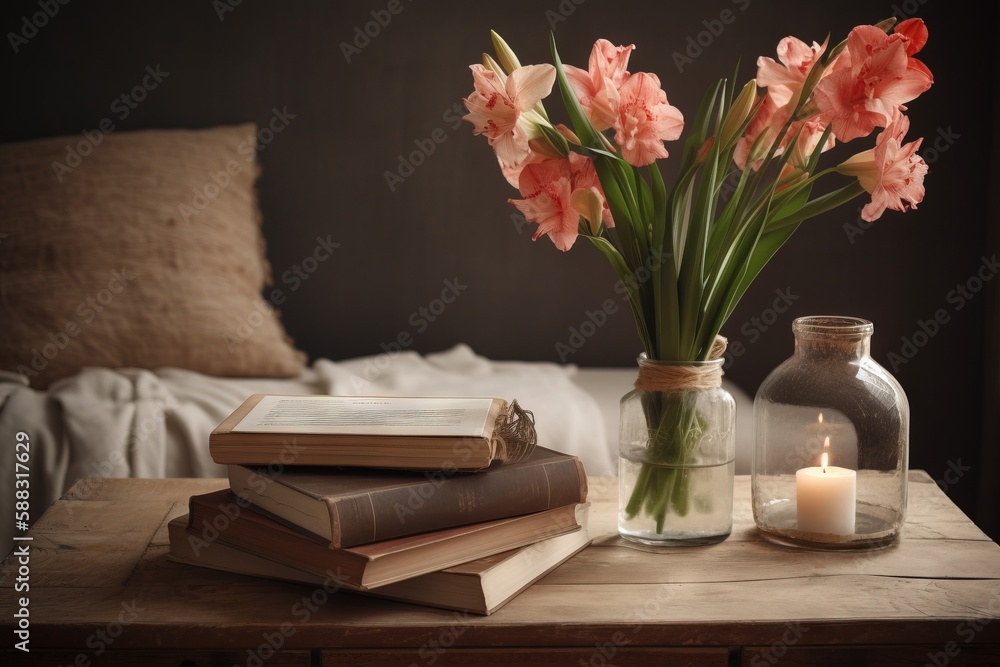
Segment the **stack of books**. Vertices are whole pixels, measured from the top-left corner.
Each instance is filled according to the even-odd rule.
[[[230,488],[190,498],[190,513],[169,523],[172,560],[237,573],[337,588],[438,607],[488,615],[591,542],[586,526],[587,477],[579,459],[519,441],[530,416],[498,399],[440,399],[254,396],[211,433],[210,450],[215,461],[228,465]]]

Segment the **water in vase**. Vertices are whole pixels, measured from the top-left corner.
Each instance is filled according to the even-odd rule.
[[[645,447],[639,446],[628,450],[620,457],[619,468],[620,495],[618,524],[619,532],[626,540],[661,546],[687,546],[720,542],[728,537],[732,529],[732,507],[735,460],[713,465],[665,465],[647,460]],[[626,509],[633,497],[638,479],[644,488],[645,500],[636,515],[630,518]]]

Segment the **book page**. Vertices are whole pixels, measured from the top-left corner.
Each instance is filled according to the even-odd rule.
[[[393,436],[482,437],[493,398],[431,398],[296,396],[264,396],[232,431],[244,433],[272,433]]]

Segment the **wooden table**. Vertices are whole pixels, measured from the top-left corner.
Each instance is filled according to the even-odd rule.
[[[168,561],[167,521],[186,512],[188,496],[224,487],[224,480],[105,480],[76,486],[52,506],[30,532],[30,593],[16,592],[19,562],[9,556],[0,577],[2,664],[91,665],[353,665],[396,664],[413,667],[461,665],[687,665],[691,666],[842,665],[1000,665],[1000,549],[948,500],[924,472],[911,473],[909,511],[903,539],[898,547],[871,553],[823,553],[786,549],[760,540],[751,517],[748,477],[737,477],[734,533],[724,544],[651,553],[623,542],[615,533],[616,480],[591,478],[592,522],[595,543],[490,617],[472,616],[365,597],[211,571]],[[29,596],[31,654],[12,650],[12,612],[21,596]]]

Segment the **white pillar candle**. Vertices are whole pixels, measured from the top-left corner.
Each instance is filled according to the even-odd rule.
[[[852,535],[855,531],[856,497],[856,471],[849,469],[828,465],[828,455],[826,451],[822,455],[821,466],[799,469],[796,474],[797,525],[800,531],[841,535]]]

